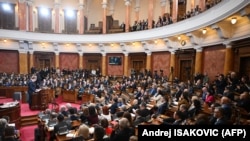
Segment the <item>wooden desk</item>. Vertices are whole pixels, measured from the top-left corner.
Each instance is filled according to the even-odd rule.
[[[15,92],[21,92],[22,98],[22,103],[26,103],[26,94],[28,87],[26,86],[17,86],[5,87],[1,86],[0,89],[0,96],[3,97],[9,98],[13,98],[14,91]]]
[[[46,110],[48,107],[48,95],[49,95],[47,90],[46,89],[42,89],[44,90],[40,90],[38,93],[34,93],[32,96],[32,100],[31,109],[34,110]]]
[[[77,91],[71,90],[62,90],[62,97],[64,102],[76,103],[77,101]]]
[[[15,126],[18,130],[21,126],[21,113],[20,115],[21,111],[20,113],[21,110],[19,102],[16,106],[4,108],[0,108],[0,117],[5,116],[9,116],[10,118],[10,122],[8,123],[15,123]]]
[[[67,141],[72,139],[74,137],[67,137],[67,134],[63,135],[56,135],[56,140],[59,141]],[[74,135],[75,134],[78,132],[74,130],[70,130],[69,133],[70,134]]]

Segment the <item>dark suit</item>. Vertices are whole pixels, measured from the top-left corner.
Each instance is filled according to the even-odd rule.
[[[28,104],[29,102],[29,106],[31,109],[32,101],[32,95],[36,90],[36,83],[30,80],[28,84],[28,93],[29,99]]]
[[[57,123],[54,127],[54,129],[52,133],[51,134],[50,141],[54,141],[52,140],[56,139],[56,135],[58,132],[61,126],[62,127],[67,126],[68,130],[71,130],[71,125],[65,121],[64,121]]]

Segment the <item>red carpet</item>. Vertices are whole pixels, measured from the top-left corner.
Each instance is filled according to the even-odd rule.
[[[30,126],[27,126],[23,127],[20,129],[20,133],[21,137],[20,136],[21,141],[34,141],[34,130],[37,126],[38,125],[34,125]],[[39,110],[33,111],[30,110],[28,104],[26,103],[21,103],[21,115],[22,117],[25,116],[37,115],[40,111]],[[58,96],[60,97],[56,98],[56,103],[60,104],[59,105],[59,106],[64,105],[68,102],[63,102],[62,97]],[[79,104],[71,103],[72,106],[77,108],[78,110],[80,106],[80,101],[78,102]],[[13,100],[11,99],[5,99],[5,100],[1,99],[0,98],[0,102],[1,104],[1,100],[3,100],[2,103],[7,102],[9,102]],[[50,104],[49,103],[49,108],[52,109],[52,105]]]

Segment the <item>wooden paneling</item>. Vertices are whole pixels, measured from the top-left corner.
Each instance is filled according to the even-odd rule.
[[[18,51],[12,51],[4,50],[0,50],[0,72],[13,73],[11,72],[18,73],[19,71],[19,56]]]

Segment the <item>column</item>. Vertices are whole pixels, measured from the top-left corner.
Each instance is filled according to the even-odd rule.
[[[28,74],[28,58],[27,51],[19,51],[19,73],[22,74]]]
[[[102,53],[102,69],[101,67],[102,76],[106,76],[106,62],[107,64],[106,59],[106,53]]]
[[[130,30],[130,4],[131,4],[130,0],[125,0],[126,10],[125,23],[125,32],[129,32]]]
[[[206,4],[205,0],[200,0],[199,3],[199,9],[200,7],[202,12],[203,11],[205,10],[205,2]]]
[[[172,18],[173,22],[177,22],[178,12],[178,0],[173,0],[172,3]]]
[[[33,51],[29,51],[29,56],[30,54],[29,59],[29,65],[30,63],[29,68],[30,66],[29,70],[31,70],[31,69],[34,65],[34,58]]]
[[[166,3],[166,11],[165,12],[170,14],[171,13],[170,10],[171,5],[170,4],[170,0],[167,0]]]
[[[169,52],[171,52],[170,59],[170,70],[169,81],[171,81],[172,83],[175,73],[175,67],[176,69],[175,64],[175,58],[176,58],[175,54],[175,50],[171,51]]]
[[[106,32],[106,22],[107,8],[107,0],[103,0],[102,4],[103,12],[103,21],[102,19],[103,23],[103,27],[102,28],[103,34],[106,34],[107,30]]]
[[[146,63],[146,69],[151,71],[151,55],[152,53],[151,52],[147,52]]]
[[[129,76],[128,71],[128,63],[129,65],[128,60],[128,53],[126,52],[122,53],[124,54],[124,76]]]
[[[225,57],[224,70],[224,74],[225,76],[228,72],[233,70],[233,63],[232,62],[233,58],[233,54],[232,47],[231,43],[228,42],[223,44],[226,46],[225,53]]]
[[[196,49],[195,64],[195,73],[194,71],[195,74],[200,73],[202,73],[202,59],[203,61],[202,56],[202,48],[198,48]]]
[[[54,16],[55,20],[55,31],[53,32],[58,33],[60,33],[59,28],[60,24],[59,20],[60,22],[60,7],[59,9],[60,5],[59,3],[56,3],[57,0],[55,0],[55,4],[54,6],[55,10],[54,8],[55,12],[55,18]]]
[[[27,1],[28,5],[28,27],[29,31],[31,31],[32,33],[33,29],[33,8],[32,3],[33,5],[32,1]]]
[[[80,20],[79,24],[80,24],[79,34],[83,34],[84,32],[84,8],[85,4],[84,6],[84,0],[80,0],[79,3],[79,16]]]
[[[27,7],[25,1],[18,1],[18,17],[19,23],[18,21],[19,26],[19,30],[24,31],[26,31],[26,24],[27,26],[26,17],[27,19],[26,9]]]
[[[79,69],[83,69],[83,54],[81,53],[79,53]]]
[[[161,15],[162,17],[165,13],[166,4],[166,0],[162,0],[160,1],[161,5]]]
[[[154,0],[149,0],[149,4],[148,15],[148,29],[152,29],[153,27],[152,23],[153,19],[153,12],[154,8],[153,3],[154,5]]]
[[[59,61],[59,52],[55,52],[55,68],[60,68]]]
[[[139,16],[140,4],[140,0],[136,0],[135,3],[135,21],[139,21]]]

